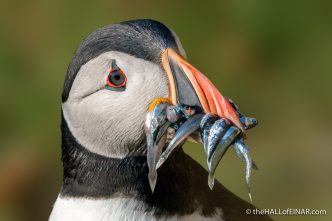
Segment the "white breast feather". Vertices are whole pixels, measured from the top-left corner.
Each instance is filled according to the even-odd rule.
[[[143,212],[144,204],[137,200],[130,198],[118,198],[98,200],[82,198],[64,198],[59,196],[55,204],[52,212],[49,221],[116,221],[185,221],[224,221],[219,217],[222,217],[222,209],[217,209],[215,215],[211,217],[203,217],[200,210],[195,211],[193,214],[182,216],[160,217],[162,218],[157,219],[149,212]]]

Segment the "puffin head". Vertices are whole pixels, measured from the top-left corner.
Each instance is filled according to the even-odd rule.
[[[220,107],[224,104],[218,104],[213,101],[213,94],[214,86],[196,69],[185,60],[186,55],[178,38],[175,33],[164,25],[156,21],[144,19],[129,21],[111,25],[98,29],[89,35],[80,45],[74,55],[67,72],[62,95],[62,109],[63,117],[70,131],[80,145],[84,147],[89,151],[106,157],[123,158],[130,156],[138,156],[146,154],[146,142],[144,130],[144,121],[148,110],[156,99],[164,99],[173,104],[180,103],[193,106],[199,106],[206,112],[218,112],[225,111]],[[242,129],[242,125],[236,118],[236,113],[230,108],[224,113],[230,120],[234,116],[234,123]]]

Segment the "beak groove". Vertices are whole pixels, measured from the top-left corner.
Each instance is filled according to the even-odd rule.
[[[198,70],[190,64],[181,56],[171,48],[167,48],[162,54],[161,58],[169,83],[170,99],[173,105],[180,103],[192,106],[198,106],[202,108],[205,113],[209,113],[217,115],[230,121],[241,130],[244,135],[245,133],[245,129],[238,116],[235,110],[229,102],[218,90],[209,79]]]

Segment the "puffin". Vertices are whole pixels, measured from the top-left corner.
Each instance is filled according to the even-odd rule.
[[[137,19],[109,25],[95,30],[83,40],[75,52],[67,70],[62,93],[61,119],[63,179],[61,189],[53,206],[49,221],[158,221],[200,221],[273,220],[268,216],[247,214],[257,209],[254,205],[240,198],[225,188],[218,180],[214,181],[212,190],[207,183],[208,172],[197,162],[182,150],[183,138],[180,144],[157,169],[158,177],[151,185],[151,171],[148,160],[148,145],[145,127],[147,114],[152,104],[157,105],[163,101],[170,101],[177,93],[177,99],[181,102],[206,109],[202,101],[204,93],[193,86],[187,78],[182,76],[174,59],[168,59],[169,66],[165,68],[164,59],[168,57],[178,57],[189,67],[186,58],[186,54],[179,39],[174,31],[157,21],[149,19]],[[235,120],[229,123],[238,124]],[[235,110],[228,107],[227,111]]]

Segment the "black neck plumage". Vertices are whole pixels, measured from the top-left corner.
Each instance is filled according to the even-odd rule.
[[[123,159],[105,157],[91,152],[79,144],[70,131],[64,118],[62,118],[62,157],[64,173],[62,192],[63,195],[103,198],[107,197],[111,197],[115,194],[129,194],[148,193],[149,191],[147,177],[148,170],[145,156],[128,157]]]

